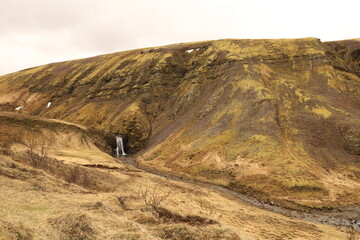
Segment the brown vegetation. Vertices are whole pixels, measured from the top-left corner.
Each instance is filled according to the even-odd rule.
[[[2,228],[6,238],[11,235],[29,238],[100,239],[139,239],[149,237],[157,239],[238,239],[241,234],[257,239],[345,239],[345,234],[331,227],[299,221],[252,207],[200,185],[196,195],[189,183],[172,183],[180,186],[177,191],[162,183],[172,181],[139,171],[132,172],[99,149],[110,154],[115,145],[114,136],[120,134],[124,137],[127,150],[131,153],[137,153],[136,161],[165,172],[223,186],[273,204],[308,211],[330,208],[336,210],[348,206],[357,206],[360,198],[360,124],[360,88],[359,57],[360,41],[354,40],[325,43],[313,38],[304,39],[262,40],[240,40],[232,39],[172,45],[164,47],[136,50],[41,66],[0,77],[0,109],[12,111],[19,106],[25,106],[17,113],[0,113],[0,214],[20,231]],[[236,230],[234,234],[212,223],[218,223]],[[40,232],[31,226],[45,226],[47,233]],[[132,196],[142,183],[137,198]],[[45,107],[49,101],[53,102],[50,108]],[[95,151],[99,158],[91,157]],[[112,229],[108,236],[107,227]],[[190,55],[188,49],[195,49]]]
[[[162,239],[183,240],[201,240],[205,239],[220,240],[241,240],[241,238],[237,235],[236,234],[229,231],[217,229],[204,229],[192,228],[187,226],[181,225],[174,225],[172,226],[167,226],[160,229],[158,234]]]
[[[182,216],[171,211],[165,208],[159,207],[158,207],[154,209],[155,212],[157,217],[164,223],[182,223],[187,224],[191,226],[204,226],[213,224],[217,224],[219,223],[215,221],[207,218],[194,215],[190,215]]]
[[[113,176],[101,171],[97,171],[93,169],[89,169],[76,165],[72,165],[66,164],[56,159],[47,157],[42,157],[38,154],[29,152],[27,155],[20,155],[15,158],[21,162],[28,163],[32,166],[39,169],[44,170],[45,172],[64,180],[67,184],[67,188],[72,184],[76,184],[90,190],[94,190],[104,192],[113,191],[117,186],[120,182],[117,178],[113,177]]]
[[[60,238],[63,239],[70,239],[85,240],[94,239],[95,231],[92,226],[91,221],[85,214],[67,214],[67,215],[52,219],[48,220],[50,224],[60,232]]]
[[[32,134],[27,133],[24,138],[25,144],[28,148],[28,153],[30,160],[31,165],[36,168],[40,168],[44,169],[48,168],[46,159],[48,154],[47,149],[48,147],[45,139],[38,139],[34,136],[30,135]]]
[[[347,240],[360,240],[360,232],[353,227],[349,228],[346,229],[346,234]]]
[[[171,193],[170,191],[164,193],[159,190],[154,188],[155,189],[149,190],[151,189],[144,189],[140,188],[137,192],[138,197],[142,199],[144,201],[145,205],[149,206],[155,209],[159,207],[162,202],[168,198]]]
[[[19,223],[15,224],[10,222],[4,221],[6,222],[0,222],[0,239],[3,240],[30,240],[34,239],[32,235],[32,231],[26,227],[21,223]]]

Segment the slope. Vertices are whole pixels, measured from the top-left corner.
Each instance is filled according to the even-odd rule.
[[[360,43],[358,39],[344,41],[323,43],[313,38],[303,39],[261,40],[240,40],[232,39],[181,44],[123,52],[91,58],[51,64],[26,70],[0,77],[0,103],[3,109],[10,110],[20,107],[19,113],[66,120],[125,137],[127,150],[138,155],[141,163],[168,172],[214,183],[279,204],[298,209],[339,207],[359,204],[360,170],[360,109]]]
[[[150,174],[123,163],[99,150],[93,143],[99,142],[98,136],[81,127],[68,123],[39,118],[22,116],[18,114],[7,114],[1,113],[0,129],[1,143],[10,143],[5,133],[11,132],[11,145],[0,147],[0,238],[5,240],[34,239],[180,239],[200,240],[205,238],[234,240],[247,239],[345,239],[345,229],[294,219],[260,209],[222,192],[194,183],[174,180]],[[62,155],[48,157],[47,153],[70,151],[72,155],[71,159],[66,158],[61,160]],[[82,155],[90,149],[94,153],[85,159]],[[47,149],[43,150],[43,145],[33,145],[34,142],[44,143]]]

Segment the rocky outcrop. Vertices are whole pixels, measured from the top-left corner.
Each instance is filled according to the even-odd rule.
[[[126,140],[126,147],[129,153],[134,153],[145,147],[151,133],[151,125],[146,115],[142,111],[140,107],[137,103],[134,103],[129,106],[120,114],[118,116],[113,122],[112,126],[107,130],[110,132],[116,133],[123,136]]]

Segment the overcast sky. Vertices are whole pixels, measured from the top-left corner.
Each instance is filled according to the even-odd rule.
[[[0,75],[35,66],[54,62],[68,60],[131,49],[183,42],[229,38],[291,38],[316,37],[324,41],[360,38],[359,0],[244,0],[64,0],[0,0]]]

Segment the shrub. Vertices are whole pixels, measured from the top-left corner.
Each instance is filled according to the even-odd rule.
[[[79,182],[81,176],[80,176],[81,174],[79,166],[75,166],[74,168],[71,168],[65,176],[65,180],[68,184],[68,188],[71,184],[75,184]]]
[[[48,147],[44,138],[39,140],[28,134],[26,134],[24,138],[24,143],[28,148],[28,152],[30,160],[30,163],[33,167],[38,168],[46,168],[47,163],[46,160],[48,153]]]
[[[158,208],[162,202],[168,198],[171,192],[169,191],[165,193],[161,192],[155,188],[153,190],[145,189],[139,189],[137,193],[139,198],[140,198],[144,201],[145,205],[149,206],[153,208]]]
[[[210,218],[217,218],[217,220],[220,220],[222,218],[222,214],[215,206],[208,202],[204,200],[200,199],[201,200],[198,200],[200,207],[202,211],[205,216],[205,217]]]

